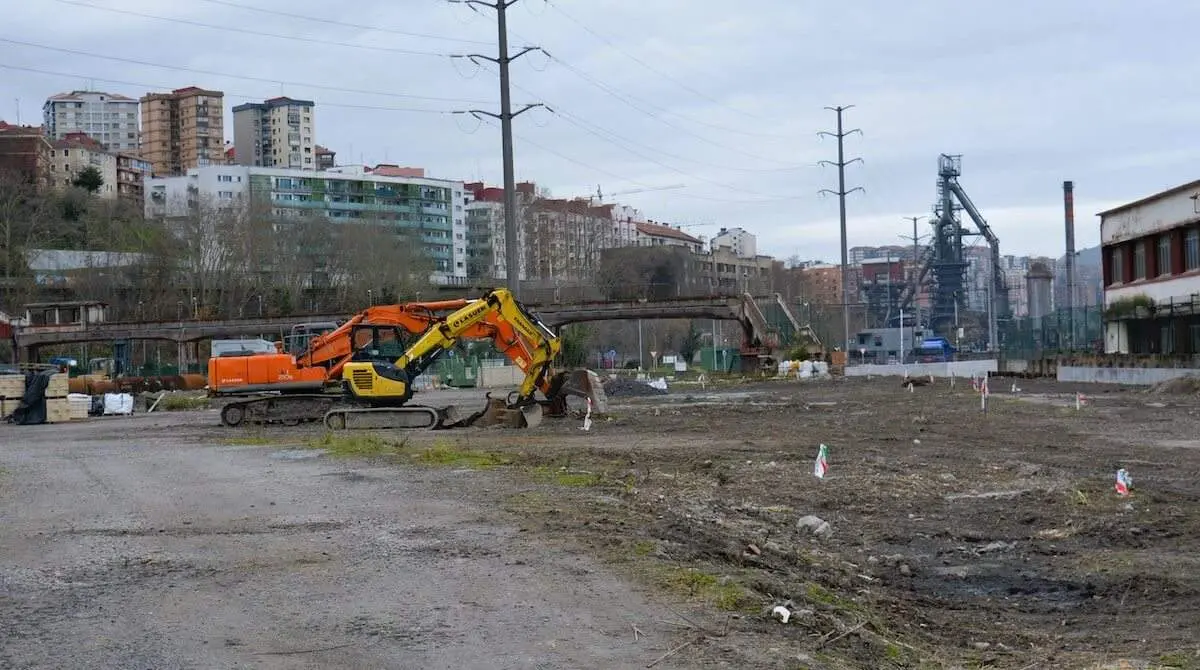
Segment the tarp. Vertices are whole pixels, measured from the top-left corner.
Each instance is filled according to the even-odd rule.
[[[25,391],[20,403],[7,420],[18,425],[34,425],[46,423],[47,413],[45,393],[52,376],[57,371],[47,370],[27,374]]]

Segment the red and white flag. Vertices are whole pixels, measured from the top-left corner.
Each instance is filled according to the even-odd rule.
[[[823,479],[828,469],[827,457],[828,455],[828,449],[826,445],[821,444],[814,465],[813,473],[815,477]]]
[[[1123,468],[1118,470],[1116,476],[1115,489],[1118,495],[1124,497],[1129,495],[1132,479],[1127,471]]]

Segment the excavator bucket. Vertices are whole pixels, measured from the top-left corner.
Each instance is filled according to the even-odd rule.
[[[595,372],[585,369],[577,369],[564,374],[562,384],[554,400],[561,400],[561,404],[565,405],[565,397],[572,396],[583,398],[591,402],[592,413],[603,414],[608,412],[607,398],[601,380]]]
[[[536,428],[542,423],[543,417],[543,409],[541,405],[534,403],[520,407],[519,411],[524,424],[520,427],[529,428]]]

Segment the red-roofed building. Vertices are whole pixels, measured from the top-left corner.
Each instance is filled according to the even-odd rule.
[[[381,176],[394,177],[423,178],[426,176],[424,168],[399,166],[394,164],[378,164],[377,166],[365,168],[365,172]]]
[[[638,246],[682,246],[695,253],[703,253],[704,249],[703,241],[677,228],[667,225],[652,222],[636,223],[637,236],[636,241]]]

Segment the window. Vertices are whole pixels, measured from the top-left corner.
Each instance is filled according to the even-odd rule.
[[[1143,240],[1136,243],[1134,248],[1133,271],[1133,279],[1138,280],[1145,279],[1147,275],[1146,262],[1146,242]]]
[[[221,199],[233,199],[233,191],[219,191],[217,196]]]
[[[218,181],[221,182],[232,182],[233,179],[231,175],[218,175]]]
[[[1166,276],[1172,274],[1171,259],[1171,239],[1169,235],[1164,235],[1158,238],[1157,249],[1157,264],[1156,268],[1158,276]]]
[[[1124,258],[1123,249],[1119,247],[1111,249],[1110,254],[1111,284],[1119,284],[1125,281],[1123,263]]]
[[[1192,229],[1186,233],[1184,245],[1185,266],[1184,271],[1190,271],[1200,269],[1200,230]]]

